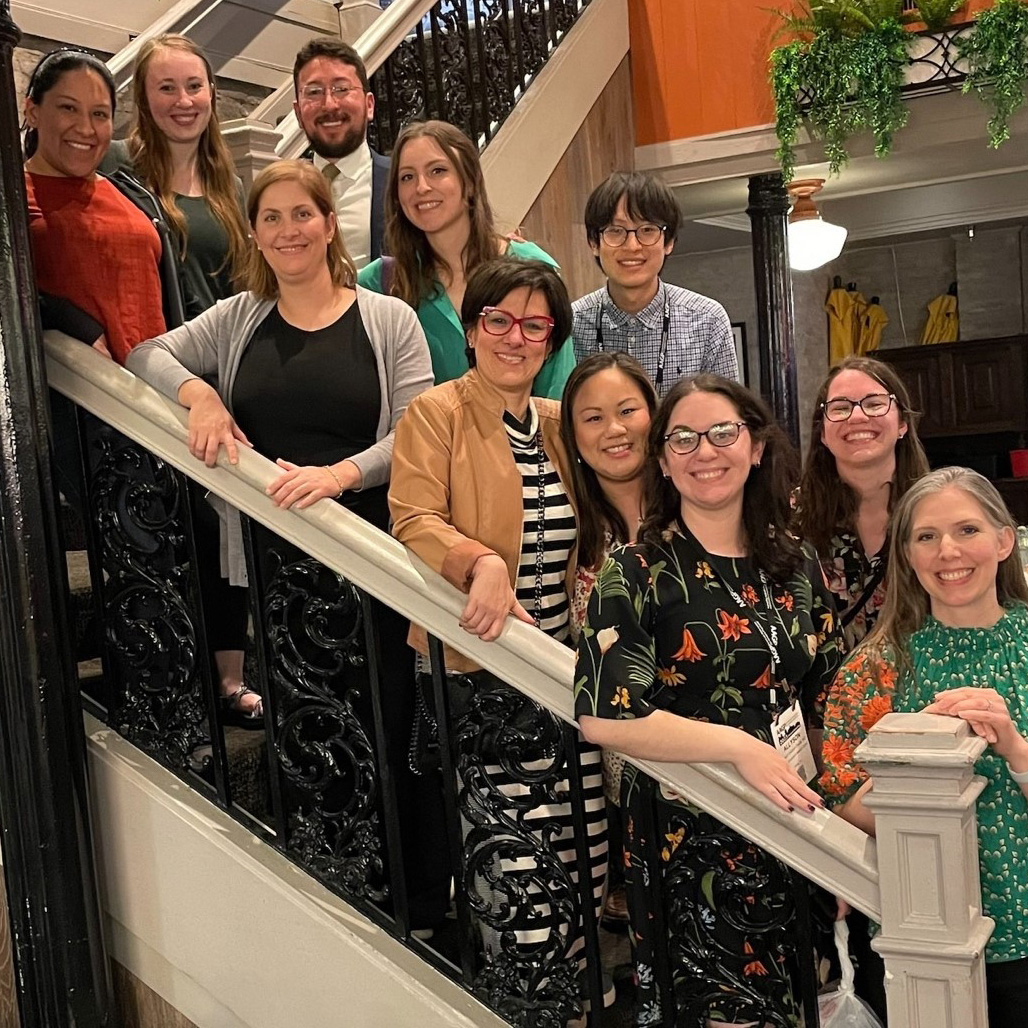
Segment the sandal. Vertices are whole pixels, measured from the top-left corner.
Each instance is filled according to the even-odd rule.
[[[254,730],[261,730],[264,726],[263,701],[256,692],[243,683],[235,691],[220,696],[221,718],[222,724]],[[240,703],[246,695],[258,695],[258,702],[251,708],[247,708]]]

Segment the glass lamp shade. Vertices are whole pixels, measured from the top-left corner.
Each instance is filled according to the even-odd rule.
[[[811,271],[839,257],[848,234],[846,228],[826,222],[818,216],[790,222],[788,227],[789,260],[791,269],[798,271]]]

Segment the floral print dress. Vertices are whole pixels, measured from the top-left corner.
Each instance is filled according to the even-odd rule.
[[[827,554],[820,561],[822,571],[836,600],[836,608],[844,624],[842,628],[846,652],[851,652],[873,628],[885,598],[884,576],[881,572],[888,546],[888,539],[877,554],[867,557],[857,535],[849,531],[841,531],[831,538]],[[858,610],[843,616],[854,604],[858,603],[870,585],[877,577],[877,585]]]
[[[964,686],[992,686],[1004,699],[1019,733],[1028,737],[1028,608],[1017,603],[992,628],[950,628],[931,617],[907,642],[912,669],[899,683],[893,661],[858,652],[844,664],[830,692],[825,715],[824,770],[819,782],[831,805],[838,806],[850,798],[869,775],[854,759],[854,751],[880,717],[891,711],[908,712],[922,710],[941,691]],[[1028,852],[1024,843],[1028,835],[1028,798],[1008,774],[1006,762],[988,748],[977,761],[974,770],[988,781],[977,802],[979,856],[983,913],[996,921],[996,928],[985,949],[986,961],[992,963],[1028,958]]]
[[[704,555],[695,542],[670,529],[659,546],[634,545],[615,548],[596,578],[579,644],[575,686],[576,714],[629,720],[661,709],[683,717],[733,726],[770,743],[774,692],[780,705],[798,696],[809,727],[819,726],[821,705],[841,659],[834,604],[811,551],[789,581],[769,584],[770,610],[760,575],[749,559]],[[790,872],[780,862],[708,814],[656,788],[654,781],[628,764],[621,786],[626,823],[626,877],[640,996],[637,1025],[663,1024],[664,1004],[673,1002],[680,1025],[703,1024],[703,1018],[728,1022],[767,1022],[779,1026],[799,1024],[793,888]],[[776,625],[779,661],[772,684],[771,650],[754,622],[759,617],[768,629]],[[663,995],[657,972],[663,949],[669,949],[672,998]],[[663,905],[658,910],[650,884],[654,873],[662,877]],[[746,605],[738,605],[725,587],[730,584]]]

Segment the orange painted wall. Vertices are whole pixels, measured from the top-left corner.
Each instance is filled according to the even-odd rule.
[[[768,80],[768,53],[784,39],[774,39],[780,21],[767,8],[786,5],[781,0],[690,0],[629,0],[631,46],[637,146],[772,123],[773,108]],[[970,0],[966,7],[967,18],[993,4],[991,0]]]

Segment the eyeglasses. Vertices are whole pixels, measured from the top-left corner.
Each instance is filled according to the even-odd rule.
[[[482,326],[487,333],[494,336],[503,336],[509,333],[516,325],[520,326],[522,336],[529,342],[544,342],[551,336],[555,320],[550,316],[537,315],[518,318],[500,308],[488,306],[482,310],[480,315]]]
[[[603,241],[611,247],[619,247],[626,242],[629,234],[634,234],[640,246],[646,246],[655,244],[663,239],[666,226],[646,223],[632,230],[622,226],[610,225],[601,230],[600,234]]]
[[[334,84],[328,87],[311,83],[300,91],[300,97],[303,102],[314,105],[319,105],[325,103],[326,95],[330,95],[333,99],[341,101],[346,99],[352,93],[364,93],[363,87]]]
[[[662,437],[664,441],[675,454],[684,455],[691,453],[699,447],[700,440],[704,437],[715,447],[727,447],[732,445],[739,439],[742,428],[749,428],[744,421],[717,423],[703,433],[687,428],[679,428]]]
[[[851,416],[855,407],[859,406],[865,415],[872,418],[881,417],[887,414],[896,398],[895,394],[883,393],[871,393],[859,400],[844,398],[834,398],[821,404],[826,419],[833,422],[840,422],[848,420]]]

